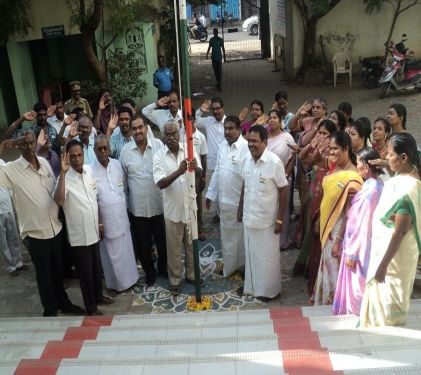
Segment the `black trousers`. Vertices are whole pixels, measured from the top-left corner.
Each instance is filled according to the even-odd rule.
[[[147,279],[154,279],[156,276],[156,271],[154,265],[152,254],[152,238],[154,239],[157,247],[158,259],[157,263],[158,273],[165,273],[167,269],[166,237],[164,215],[159,215],[148,218],[142,217],[137,217],[131,214],[135,239],[137,256],[146,275]]]
[[[101,302],[102,298],[102,272],[99,249],[99,243],[88,246],[78,246],[72,247],[73,259],[75,267],[79,280],[83,299],[86,311],[89,313],[93,313],[97,311],[97,304]]]
[[[222,60],[213,60],[212,58],[212,65],[214,73],[218,88],[221,88],[222,78]]]
[[[63,209],[60,206],[59,213],[59,218],[62,223],[63,228],[61,232],[62,232],[62,243],[63,265],[63,277],[65,278],[71,275],[73,267],[73,262],[71,248],[68,239],[66,227],[66,223]]]
[[[49,239],[36,239],[29,236],[25,238],[24,243],[28,250],[35,268],[36,277],[40,299],[44,309],[43,316],[56,316],[58,310],[65,310],[71,306],[71,302],[63,286],[62,242],[62,230],[58,235]]]

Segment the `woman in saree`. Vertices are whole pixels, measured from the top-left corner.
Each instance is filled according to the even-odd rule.
[[[263,125],[260,123],[256,123],[259,118],[263,115],[264,115],[264,108],[263,103],[259,100],[256,99],[251,102],[250,107],[250,111],[247,107],[243,108],[239,115],[240,121],[242,122],[241,127],[241,131],[243,136],[246,136],[250,128],[254,125]],[[245,121],[246,118],[249,111],[250,113],[251,120],[249,121]]]
[[[338,131],[333,133],[330,139],[329,172],[324,178],[322,182],[323,196],[320,208],[320,239],[322,252],[315,286],[309,301],[317,305],[321,305],[332,304],[336,286],[338,274],[342,240],[345,229],[345,222],[346,210],[355,194],[360,190],[363,182],[356,169],[356,159],[355,155],[352,151],[351,140],[348,134],[343,131]]]
[[[370,258],[371,238],[371,227],[373,214],[379,200],[383,187],[383,182],[378,176],[384,172],[380,168],[369,164],[369,160],[374,160],[380,158],[379,152],[372,148],[363,148],[357,154],[357,167],[359,175],[363,178],[364,182],[362,188],[353,198],[349,209],[346,216],[346,225],[342,243],[342,254],[335,294],[333,305],[333,314],[337,315],[344,314],[350,314],[359,315],[362,299],[364,292],[367,272]]]
[[[329,120],[323,120],[318,127],[318,133],[309,145],[301,149],[298,153],[298,157],[306,163],[312,166],[310,181],[307,214],[309,223],[296,261],[293,270],[294,275],[305,273],[307,280],[308,289],[311,295],[317,275],[320,261],[321,249],[319,235],[319,229],[315,227],[319,219],[320,205],[323,196],[322,181],[328,171],[328,167],[329,145],[330,137],[336,130],[335,124]]]
[[[406,324],[412,290],[415,278],[417,263],[421,246],[421,184],[420,179],[421,163],[415,139],[408,133],[399,133],[391,136],[389,141],[387,158],[390,169],[396,174],[385,182],[382,194],[373,216],[371,253],[366,285],[360,312],[360,327],[366,327]]]
[[[267,144],[267,149],[279,157],[283,164],[288,182],[288,193],[286,199],[288,203],[290,199],[291,185],[291,178],[296,159],[295,155],[290,146],[295,146],[295,142],[291,134],[283,130],[282,114],[279,110],[273,109],[268,114],[269,118],[268,123],[270,133]],[[289,210],[285,208],[284,213],[282,231],[280,235],[280,250],[284,250],[289,249],[292,245],[289,232]]]
[[[311,103],[305,102],[300,108],[290,123],[290,128],[291,132],[299,132],[300,134],[298,145],[302,148],[308,146],[317,134],[318,125],[325,119],[327,111],[327,103],[322,97],[315,97]],[[296,228],[295,239],[296,244],[300,247],[309,224],[307,212],[309,203],[308,196],[308,191],[310,182],[308,175],[312,166],[306,164],[300,160],[298,160],[297,167],[297,182],[301,206],[298,224]],[[310,117],[304,117],[307,113],[311,113]]]

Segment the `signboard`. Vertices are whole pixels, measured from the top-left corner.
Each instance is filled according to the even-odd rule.
[[[277,0],[277,16],[278,32],[282,37],[286,38],[286,7],[285,0]]]
[[[65,36],[64,27],[64,25],[56,25],[58,26],[42,27],[41,31],[42,31],[43,38],[52,38]]]

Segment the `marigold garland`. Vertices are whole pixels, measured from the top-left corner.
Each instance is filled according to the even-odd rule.
[[[194,296],[189,296],[186,305],[187,310],[190,311],[203,311],[210,310],[212,305],[212,301],[210,297],[208,296],[202,296],[201,301],[201,303],[196,302],[196,297]]]

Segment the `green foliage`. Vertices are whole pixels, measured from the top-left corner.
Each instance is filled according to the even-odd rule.
[[[144,73],[144,68],[140,66],[134,52],[129,52],[126,54],[119,51],[114,51],[109,53],[107,64],[108,68],[108,80],[107,85],[111,90],[115,99],[119,104],[122,99],[129,97],[130,98],[137,98],[141,100],[145,94],[147,89],[147,83],[140,78]]]
[[[80,28],[80,27],[88,22],[89,18],[93,12],[93,2],[88,2],[87,6],[84,1],[76,0],[66,0],[67,7],[71,11],[71,15],[69,21],[71,28],[76,26]],[[82,4],[84,6],[82,9]]]
[[[134,52],[124,53],[120,51],[110,51],[107,62],[108,66],[108,80],[105,86],[111,90],[114,100],[114,102],[118,104],[125,98],[135,98],[141,101],[147,90],[147,83],[140,78],[144,72],[144,70],[139,64]],[[84,95],[95,102],[97,94],[104,86],[90,80],[82,82],[84,90]]]
[[[151,22],[158,18],[158,9],[152,5],[150,0],[105,0],[105,4],[109,17],[107,17],[107,24],[115,34],[121,34],[127,31],[127,30],[134,22]]]
[[[6,44],[9,37],[15,33],[22,36],[26,35],[31,27],[30,23],[29,23],[27,11],[30,5],[30,0],[0,0],[0,45]]]
[[[320,18],[329,12],[336,4],[340,2],[340,0],[293,0],[300,10],[301,14],[304,14],[307,19],[313,18]]]
[[[384,4],[385,3],[390,1],[388,0],[364,0],[364,5],[365,3],[366,7],[365,9],[368,14],[372,14],[374,11],[379,12],[382,8]]]

